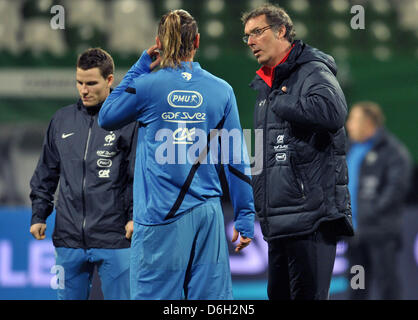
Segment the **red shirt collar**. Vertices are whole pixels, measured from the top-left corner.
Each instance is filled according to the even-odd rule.
[[[285,62],[294,46],[294,43],[287,53],[283,58],[277,65],[272,68],[267,66],[264,66],[257,71],[256,73],[265,81],[267,85],[271,88],[273,83],[274,77],[274,69],[279,65]]]

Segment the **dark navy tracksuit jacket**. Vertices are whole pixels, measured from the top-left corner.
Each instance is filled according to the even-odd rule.
[[[98,126],[97,118],[101,105],[86,108],[79,99],[78,103],[65,107],[57,111],[50,122],[45,138],[40,158],[30,183],[31,189],[30,197],[32,201],[32,217],[31,224],[38,223],[44,223],[53,210],[54,206],[54,195],[59,182],[59,193],[56,205],[56,218],[53,236],[54,247],[81,248],[125,248],[130,247],[130,240],[125,238],[125,224],[132,219],[132,193],[133,171],[136,143],[137,123],[132,123],[120,129],[109,132]]]

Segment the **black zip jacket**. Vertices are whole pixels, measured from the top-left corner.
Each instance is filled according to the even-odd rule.
[[[256,212],[260,222],[264,237],[267,241],[277,238],[308,234],[314,232],[322,221],[335,221],[331,225],[335,235],[353,235],[349,194],[347,185],[348,175],[345,156],[346,140],[344,125],[347,114],[347,108],[345,98],[336,78],[336,66],[333,58],[299,41],[295,41],[294,46],[285,62],[275,68],[272,89],[257,75],[250,86],[258,92],[254,114],[254,128],[263,130],[262,150],[256,147],[256,153],[264,158],[258,160],[264,167],[252,177]],[[281,90],[283,86],[287,87],[286,93]]]
[[[56,214],[53,241],[55,247],[82,248],[126,248],[130,246],[130,240],[125,238],[125,224],[132,219],[133,205],[133,172],[137,133],[137,123],[129,124],[121,129],[109,132],[99,127],[97,120],[101,105],[86,108],[79,99],[77,104],[71,105],[58,110],[53,117],[47,130],[40,158],[30,183],[31,188],[32,214],[31,224],[44,223],[53,210],[54,206],[54,194],[59,183],[59,193],[56,208]]]
[[[404,145],[391,134],[382,128],[378,132],[372,148],[365,157],[362,163],[359,174],[359,180],[357,196],[357,207],[358,235],[364,238],[372,238],[386,240],[392,239],[397,241],[401,240],[401,233],[402,211],[405,200],[411,184],[412,170],[412,162],[408,151]]]

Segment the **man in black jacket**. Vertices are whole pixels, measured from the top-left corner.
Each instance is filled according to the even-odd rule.
[[[59,183],[59,195],[57,203],[53,242],[56,249],[56,265],[61,267],[65,278],[63,283],[58,283],[58,299],[88,299],[94,266],[97,266],[105,299],[129,299],[129,282],[130,240],[133,230],[132,211],[132,196],[133,166],[135,154],[137,124],[133,123],[115,131],[108,132],[98,126],[97,117],[102,104],[110,92],[113,81],[114,65],[112,57],[105,51],[99,48],[89,49],[80,55],[77,62],[76,80],[80,98],[77,103],[58,110],[53,117],[47,130],[40,159],[31,181],[32,218],[30,231],[35,238],[40,240],[45,238],[46,220],[54,208],[54,194]]]
[[[410,155],[404,145],[384,128],[384,116],[378,104],[369,101],[357,102],[351,109],[347,123],[347,128],[351,142],[347,158],[349,173],[349,188],[352,199],[353,222],[357,235],[349,241],[348,257],[351,265],[361,265],[365,272],[365,289],[350,290],[350,299],[366,299],[371,298],[372,279],[376,279],[377,299],[397,299],[401,298],[400,282],[397,267],[397,254],[401,246],[401,222],[403,206],[411,180],[412,166]]]
[[[262,168],[257,167],[253,179],[255,207],[268,248],[269,267],[268,274],[268,295],[270,299],[328,299],[329,290],[336,250],[336,240],[339,235],[353,236],[350,201],[347,185],[348,180],[345,153],[346,138],[344,128],[347,109],[344,95],[336,78],[336,66],[333,58],[299,41],[294,41],[295,34],[292,21],[282,8],[271,5],[264,5],[242,16],[245,35],[243,40],[247,44],[262,67],[251,84],[252,88],[258,91],[254,114],[254,128],[263,130],[263,143],[256,145],[256,156],[263,156],[254,163],[262,164]]]

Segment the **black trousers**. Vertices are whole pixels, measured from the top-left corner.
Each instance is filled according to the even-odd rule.
[[[401,282],[398,270],[398,253],[401,246],[398,240],[394,239],[388,239],[383,234],[382,237],[374,238],[364,237],[360,236],[352,239],[348,243],[349,245],[347,255],[350,263],[350,267],[354,265],[360,265],[364,268],[365,278],[365,289],[350,289],[349,296],[349,300],[367,300],[371,299],[388,300],[396,300],[401,299]],[[372,289],[373,288],[377,291],[372,295]]]
[[[274,240],[268,242],[268,256],[269,260],[268,275],[268,296],[270,300],[325,300],[329,298],[329,291],[336,252],[336,237],[328,223],[320,226],[318,230],[311,234],[305,236],[291,237]]]

